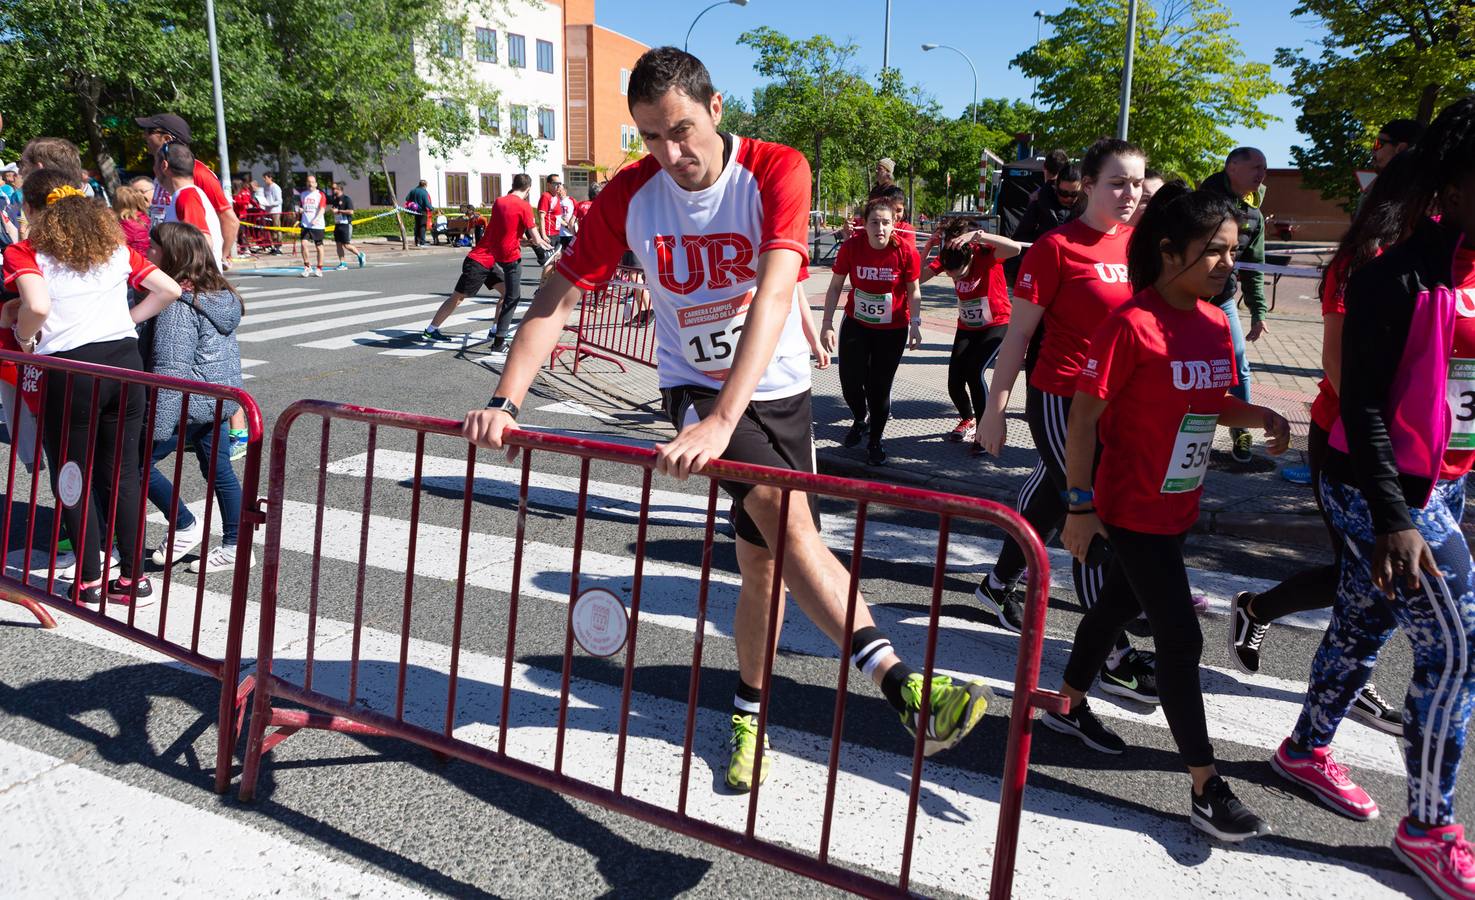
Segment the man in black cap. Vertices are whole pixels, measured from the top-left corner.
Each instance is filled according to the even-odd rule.
[[[240,224],[230,199],[226,196],[219,179],[212,170],[197,158],[194,165],[194,182],[205,194],[219,217],[222,245],[228,252],[235,247]],[[161,113],[151,116],[135,118],[136,123],[144,132],[144,139],[151,157],[157,157],[158,151],[167,144],[176,141],[191,145],[191,133],[188,125],[180,116],[170,113]],[[156,186],[149,212],[151,220],[156,224],[164,220],[165,213],[171,206],[172,198],[170,190],[161,180]]]
[[[1414,119],[1393,119],[1380,129],[1373,145],[1371,159],[1374,170],[1380,173],[1397,154],[1412,147],[1422,135],[1423,126]]]

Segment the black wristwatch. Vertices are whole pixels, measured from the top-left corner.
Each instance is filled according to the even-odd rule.
[[[504,411],[512,418],[516,420],[520,411],[518,406],[510,400],[504,397],[498,396],[494,396],[486,405],[485,409],[492,409]]]

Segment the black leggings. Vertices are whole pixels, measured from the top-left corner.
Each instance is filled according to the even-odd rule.
[[[1207,732],[1199,667],[1204,642],[1194,607],[1182,550],[1186,534],[1172,535],[1146,534],[1106,525],[1114,555],[1098,602],[1089,609],[1079,624],[1063,679],[1070,688],[1086,692],[1113,648],[1113,635],[1119,634],[1122,626],[1143,612],[1147,616],[1156,644],[1156,677],[1162,708],[1185,764],[1193,767],[1213,765],[1214,754]]]
[[[904,351],[907,338],[907,328],[880,329],[868,327],[855,322],[848,316],[842,320],[839,337],[839,374],[843,397],[857,423],[869,421],[869,442],[871,446],[878,446],[890,413],[892,385]]]
[[[1313,422],[1308,432],[1308,457],[1313,495],[1331,539],[1333,562],[1328,565],[1303,570],[1291,576],[1273,588],[1255,597],[1251,605],[1254,621],[1267,624],[1292,613],[1331,607],[1336,599],[1344,543],[1331,524],[1322,506],[1319,486],[1329,447],[1329,434]]]
[[[956,329],[948,373],[948,393],[962,419],[974,419],[982,415],[986,407],[988,392],[984,371],[992,364],[998,353],[1007,325],[998,325],[978,330]]]
[[[82,522],[83,499],[68,507],[58,499],[66,529],[78,553],[82,583],[96,582],[101,576],[101,555],[116,535],[121,576],[132,578],[138,573],[134,554],[139,534],[142,470],[139,456],[141,431],[145,413],[146,393],[142,385],[126,385],[114,380],[74,374],[70,378],[63,372],[48,373],[45,394],[43,443],[50,471],[53,497],[62,497],[58,482],[62,467],[72,461],[86,474],[93,385],[98,387],[90,497],[86,500],[87,516],[85,531]],[[58,358],[142,371],[136,338],[130,338],[91,344],[54,354]],[[114,499],[112,487],[115,468],[119,472],[114,533],[104,541],[102,533]],[[126,403],[119,435],[119,414],[126,388]],[[62,433],[67,434],[66,458],[61,457]],[[62,414],[69,393],[71,402],[65,421]]]

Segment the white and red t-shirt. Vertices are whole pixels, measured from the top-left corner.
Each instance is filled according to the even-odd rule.
[[[802,154],[786,146],[733,136],[731,156],[713,185],[700,191],[683,190],[650,155],[620,171],[595,199],[577,239],[557,262],[558,271],[586,292],[610,280],[627,248],[637,256],[646,275],[656,317],[658,384],[663,388],[691,385],[719,389],[728,376],[756,285],[758,255],[773,249],[791,250],[801,256],[800,282],[807,278],[807,229],[810,199],[810,167]],[[799,395],[810,388],[809,348],[801,325],[803,290],[796,282],[793,301],[773,357],[754,394],[755,401]]]
[[[298,210],[300,227],[304,229],[319,230],[324,230],[326,225],[326,212],[330,205],[329,197],[320,189],[303,190],[299,195],[299,206]]]
[[[524,198],[514,194],[506,194],[495,201],[488,216],[487,226],[478,242],[467,257],[486,268],[490,268],[496,263],[511,263],[521,260],[521,239],[524,232],[534,229],[534,216],[532,208]]]
[[[550,239],[557,236],[558,232],[559,202],[557,196],[552,191],[541,193],[537,206],[537,211],[542,217],[543,233]]]
[[[1453,286],[1455,290],[1456,321],[1454,331],[1454,342],[1447,389],[1453,428],[1450,443],[1443,457],[1439,478],[1444,481],[1459,478],[1475,468],[1475,409],[1475,250],[1462,246],[1457,250],[1453,263]]]
[[[1078,218],[1043,235],[1025,253],[1016,282],[1015,299],[1043,306],[1045,334],[1029,384],[1042,391],[1059,396],[1073,396],[1092,336],[1106,316],[1133,297],[1126,262],[1132,227],[1119,224],[1113,234],[1102,233]]]
[[[193,174],[195,185],[203,191],[211,206],[218,213],[233,209],[232,203],[225,193],[217,176],[202,162],[196,160]],[[155,190],[149,212],[150,219],[155,225],[165,220],[165,215],[171,204],[172,199],[170,190],[160,181],[155,182]]]
[[[35,250],[28,239],[6,247],[4,254],[3,279],[8,290],[17,290],[16,281],[22,275],[38,275],[44,278],[52,307],[40,331],[35,353],[45,355],[70,350],[89,344],[137,337],[137,333],[129,313],[127,288],[140,288],[143,280],[157,269],[145,257],[121,244],[106,262],[86,272],[78,272]]]
[[[992,247],[974,245],[968,267],[953,281],[958,301],[958,317],[957,328],[964,330],[979,330],[1008,324],[1012,307],[1007,288],[1007,282],[1003,266],[997,259]],[[939,259],[934,257],[928,264],[928,269],[936,275],[944,271]]]
[[[914,242],[908,243],[899,232],[880,250],[873,248],[866,233],[860,231],[841,245],[832,268],[833,274],[850,277],[851,289],[847,296],[844,314],[861,325],[881,329],[901,329],[908,325],[908,286],[920,278],[920,257]]]
[[[1181,534],[1196,521],[1217,420],[1225,405],[1226,392],[1237,380],[1229,325],[1221,308],[1203,301],[1188,311],[1173,307],[1150,287],[1109,315],[1091,337],[1089,354],[1075,383],[1078,390],[1109,401],[1097,427],[1102,450],[1094,482],[1094,504],[1101,521],[1129,530],[1154,534]]]
[[[204,191],[195,184],[183,188],[174,194],[169,207],[166,211],[164,221],[169,222],[182,222],[193,225],[204,233],[211,246],[213,257],[218,269],[221,265],[223,243],[221,227],[218,215],[210,205]]]

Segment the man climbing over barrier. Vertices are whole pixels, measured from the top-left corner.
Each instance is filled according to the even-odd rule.
[[[802,326],[807,310],[800,282],[807,276],[806,226],[810,202],[810,169],[803,155],[791,148],[721,133],[722,101],[701,61],[683,51],[664,46],[644,53],[630,76],[627,101],[650,155],[619,173],[595,199],[575,240],[538,292],[512,345],[502,377],[487,408],[468,413],[462,431],[470,442],[499,449],[543,360],[548,359],[580,294],[609,280],[627,249],[635,253],[648,274],[658,336],[658,375],[667,412],[679,434],[659,450],[658,470],[683,480],[717,458],[813,473],[809,346]],[[782,578],[807,616],[837,645],[843,642],[849,573],[822,542],[816,503],[802,492],[791,493],[786,524],[780,520],[782,492],[777,487],[721,482],[735,501],[732,512],[742,582],[734,626],[740,678],[734,704],[727,786],[742,792],[765,780],[772,757],[766,754],[755,776],[754,765],[775,562],[772,550],[783,533]],[[922,701],[923,677],[902,661],[863,603],[858,603],[849,651],[853,664],[873,680],[914,737]],[[944,675],[932,680],[925,747],[927,755],[956,745],[982,719],[992,695],[980,681],[957,685]]]

